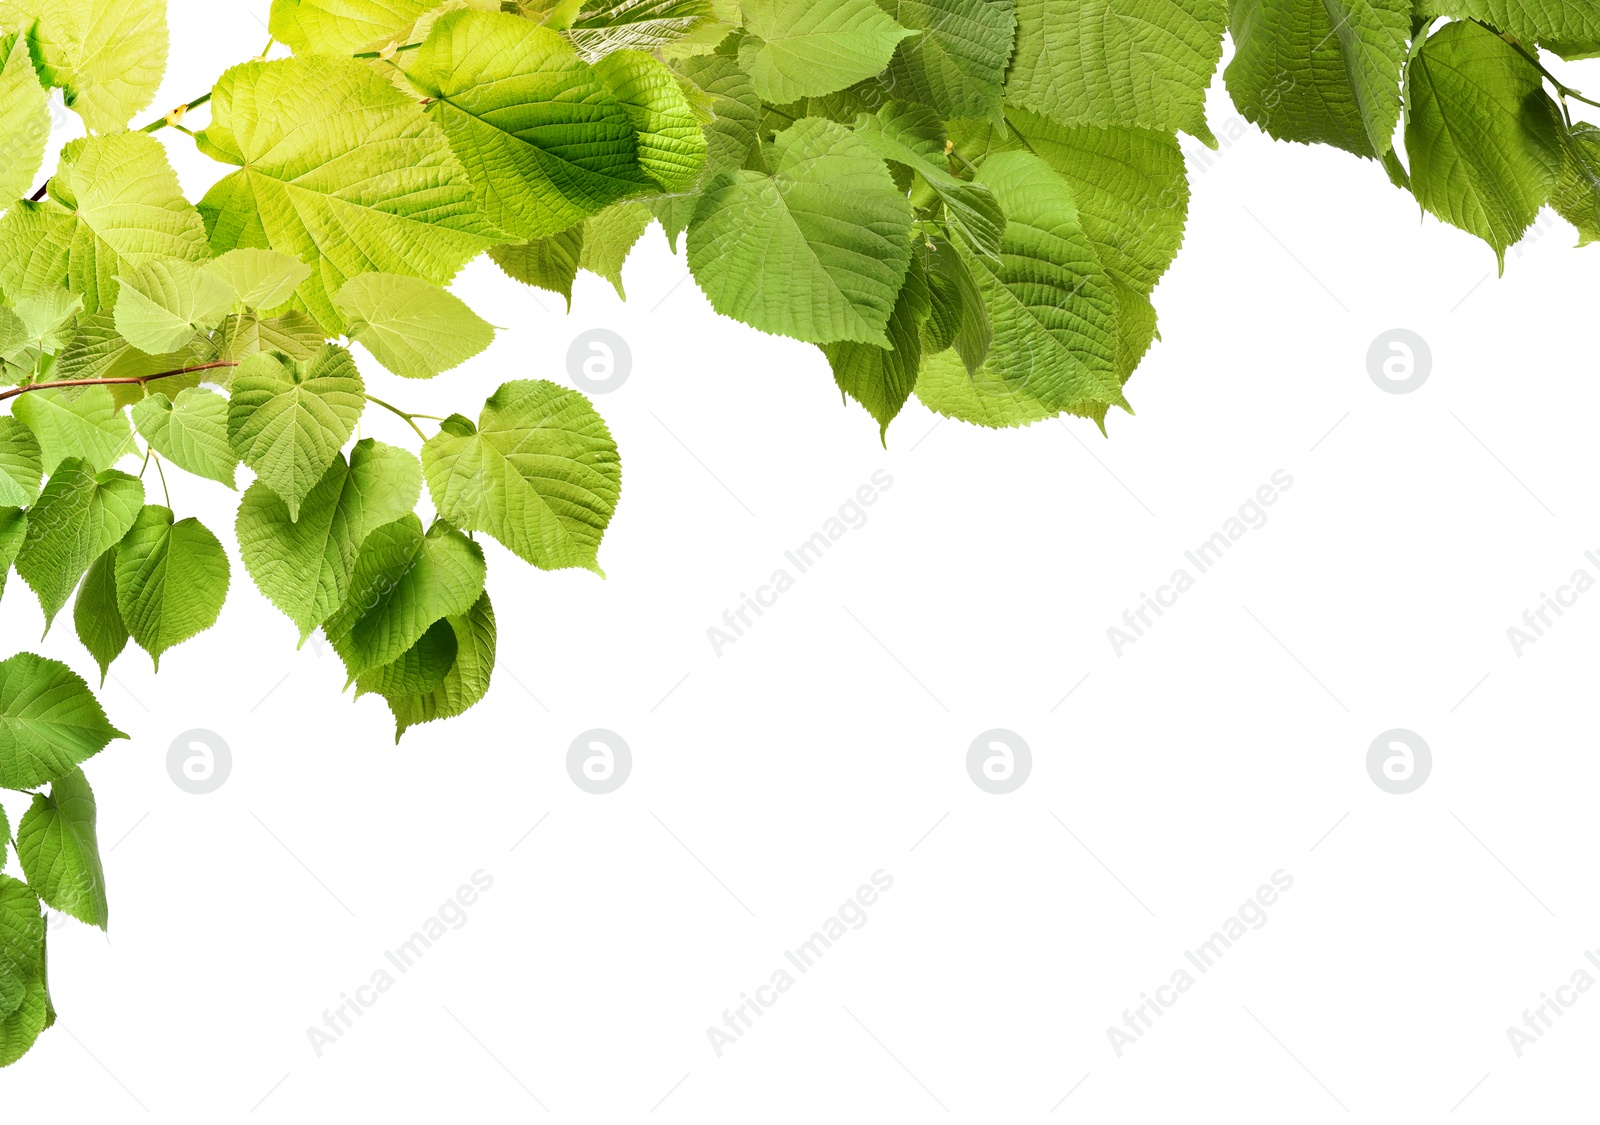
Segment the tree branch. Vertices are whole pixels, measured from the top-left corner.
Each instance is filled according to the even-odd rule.
[[[66,380],[32,384],[0,391],[0,402],[29,392],[47,389],[78,387],[124,385],[139,385],[166,378],[221,368],[231,368],[239,365],[237,361],[218,361],[144,376],[101,379],[88,379]]]

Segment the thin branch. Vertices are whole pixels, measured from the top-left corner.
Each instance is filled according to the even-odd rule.
[[[153,133],[170,125],[175,125],[187,111],[205,104],[211,100],[212,94],[208,92],[177,107],[162,117],[144,126],[141,131],[147,133]]]
[[[221,368],[230,368],[238,366],[238,361],[218,361],[144,376],[101,379],[87,379],[65,380],[31,384],[0,391],[0,402],[32,391],[76,387],[123,385],[141,385],[162,379]]]
[[[427,416],[412,415],[389,403],[374,396],[366,395],[367,401],[379,406],[402,418],[425,443],[429,439],[416,424],[414,418]]]
[[[46,194],[51,181],[47,179],[30,198],[30,202],[38,202],[42,200]]]
[[[1544,66],[1535,53],[1531,52],[1516,38],[1506,33],[1500,33],[1501,38],[1514,48],[1542,74],[1555,88],[1558,95],[1563,101],[1568,98],[1596,107],[1600,107],[1600,102],[1587,97],[1579,91],[1566,85],[1554,74]]]

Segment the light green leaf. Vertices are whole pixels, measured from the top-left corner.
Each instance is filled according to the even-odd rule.
[[[546,237],[525,242],[504,244],[490,248],[489,255],[509,277],[526,284],[561,294],[567,301],[570,312],[572,286],[580,266],[587,222],[580,222],[566,230]]]
[[[217,83],[211,104],[212,122],[197,139],[209,156],[242,167],[216,184],[200,202],[214,253],[222,254],[239,247],[272,249],[315,265],[315,273],[295,291],[294,305],[311,314],[330,334],[343,330],[331,297],[350,276],[375,271],[413,275],[445,285],[463,264],[500,238],[473,203],[473,186],[440,130],[373,69],[319,57],[246,63],[228,70]]]
[[[885,349],[869,344],[847,342],[822,346],[840,389],[862,404],[880,425],[880,439],[886,444],[887,427],[913,393],[922,359],[921,330],[930,313],[929,292],[920,255],[914,257],[889,323],[888,332],[894,348]]]
[[[404,41],[415,22],[435,4],[437,0],[272,0],[269,20],[270,33],[276,39],[288,45],[298,54],[313,53],[347,57],[356,53]]]
[[[387,696],[410,696],[426,694],[438,688],[455,664],[458,648],[456,635],[447,618],[433,623],[414,645],[393,662],[368,671],[357,678],[358,696],[371,693]]]
[[[296,289],[311,277],[313,270],[299,259],[276,251],[253,248],[237,248],[207,263],[205,268],[226,283],[234,293],[237,301],[251,309],[273,309],[288,302]]]
[[[412,726],[464,713],[487,693],[495,663],[497,629],[489,597],[485,592],[466,614],[452,615],[444,619],[455,633],[456,660],[437,687],[420,694],[391,693],[385,697],[396,720],[396,742]]]
[[[24,201],[13,204],[0,221],[0,289],[14,299],[65,284],[82,296],[86,313],[109,307],[116,301],[116,275],[159,257],[202,261],[208,256],[202,218],[185,199],[161,143],[143,132],[83,138],[69,142],[62,150],[58,170],[49,183],[48,198],[37,203]]]
[[[27,426],[38,440],[45,474],[51,474],[66,458],[79,457],[95,470],[109,468],[124,454],[132,451],[132,433],[126,415],[116,406],[111,390],[103,385],[79,390],[41,389],[21,396],[13,402],[13,416]]]
[[[66,104],[78,112],[92,133],[114,133],[122,130],[133,116],[151,104],[166,68],[168,45],[165,0],[0,0],[0,24],[14,28],[37,19],[29,33],[32,49],[47,84],[63,88]]]
[[[1210,144],[1212,139],[1204,119],[1204,96],[1221,55],[1226,0],[1018,0],[1018,42],[1006,93],[1008,102],[1065,124],[1154,129],[1163,132],[1185,131]]]
[[[35,794],[17,829],[17,852],[28,883],[46,905],[101,929],[107,929],[108,911],[104,874],[96,836],[96,805],[90,786],[80,769],[74,768],[51,780],[49,795]]]
[[[1600,50],[1600,0],[1417,0],[1417,15],[1427,17],[1448,16],[1461,20],[1479,20],[1532,46],[1536,42],[1568,58],[1587,57]]]
[[[1026,385],[1010,382],[987,365],[970,374],[954,350],[925,358],[916,386],[916,397],[929,409],[943,416],[994,429],[1022,427],[1053,417],[1060,412],[1042,404]]]
[[[229,563],[219,540],[194,517],[175,522],[172,512],[161,505],[147,505],[117,548],[116,573],[118,605],[131,637],[151,656],[157,670],[162,653],[216,624],[229,586]]]
[[[178,391],[175,401],[163,393],[155,393],[137,403],[132,412],[133,422],[140,435],[156,452],[187,472],[234,487],[238,459],[229,439],[228,422],[229,402],[214,392],[196,387]]]
[[[579,260],[580,267],[601,276],[612,284],[621,299],[626,299],[622,278],[622,268],[629,254],[653,219],[652,211],[643,204],[630,202],[615,204],[589,219],[586,224]]]
[[[485,350],[494,340],[495,329],[452,293],[421,279],[401,275],[369,273],[355,276],[346,282],[335,297],[335,304],[346,319],[348,337],[363,344],[389,371],[407,378],[431,378],[453,368]]]
[[[1494,248],[1503,271],[1505,250],[1525,233],[1555,188],[1564,163],[1560,140],[1560,113],[1542,89],[1542,77],[1532,63],[1499,36],[1475,22],[1455,22],[1444,25],[1415,50],[1407,70],[1406,93],[1407,114],[1406,139],[1413,189],[1424,208],[1442,219],[1485,240]]]
[[[425,535],[420,520],[412,513],[374,531],[361,547],[347,600],[324,624],[324,633],[345,664],[351,679],[397,660],[421,638],[433,623],[449,615],[465,613],[483,593],[485,566],[481,547],[447,524],[438,521]]]
[[[26,39],[20,33],[0,37],[0,206],[6,206],[30,193],[34,178],[42,163],[51,131],[51,124],[46,91],[35,70]]]
[[[614,441],[604,422],[582,395],[545,381],[520,381],[503,384],[485,404],[478,427],[457,414],[423,447],[422,464],[430,493],[439,515],[462,528],[487,532],[524,560],[545,570],[580,567],[600,573],[596,553],[620,495],[621,469]]]
[[[476,185],[478,200],[489,222],[522,240],[554,234],[623,197],[661,190],[657,181],[642,167],[633,109],[613,94],[597,69],[584,62],[558,33],[510,15],[458,9],[440,18],[422,47],[404,57],[406,77],[430,100],[426,113],[439,124]]]
[[[9,571],[25,539],[28,516],[28,512],[18,507],[0,508],[0,595],[3,595]]]
[[[120,539],[132,524],[143,503],[143,486],[136,478],[111,470],[96,474],[80,460],[64,461],[52,474],[30,514],[23,544],[15,560],[18,573],[37,594],[48,623],[52,621],[92,562]]]
[[[59,286],[37,291],[17,300],[13,312],[15,326],[20,329],[20,339],[26,346],[53,353],[59,350],[69,334],[72,322],[82,308],[82,298]]]
[[[0,789],[33,789],[55,779],[102,750],[112,739],[128,737],[111,726],[87,684],[64,664],[25,652],[0,662]]]
[[[347,350],[328,344],[301,370],[292,370],[272,354],[258,353],[244,360],[235,372],[228,414],[229,440],[242,461],[285,501],[291,520],[297,519],[301,500],[314,487],[350,436],[365,406],[363,381]]]
[[[970,373],[976,373],[986,360],[993,342],[993,324],[982,294],[970,269],[951,241],[941,233],[927,232],[926,241],[919,243],[919,255],[923,261],[929,287],[930,314],[925,326],[926,352],[933,354],[953,346]]]
[[[685,59],[678,67],[679,74],[699,88],[708,99],[714,118],[703,130],[707,145],[707,153],[702,182],[708,182],[721,173],[738,171],[757,142],[761,102],[748,75],[740,70],[736,59],[723,55],[703,55]],[[679,194],[659,198],[652,205],[676,253],[677,238],[688,226],[699,200],[698,194]]]
[[[1412,0],[1231,0],[1229,25],[1237,50],[1225,73],[1228,90],[1243,115],[1276,139],[1330,144],[1364,157],[1381,158],[1391,150],[1400,111],[1400,78],[1411,30]]]
[[[942,117],[999,117],[1005,69],[1010,60],[1016,35],[1015,0],[900,0],[889,7],[898,24],[923,34],[901,42],[882,80],[895,98],[928,104]]]
[[[705,162],[707,146],[702,127],[677,79],[665,66],[651,56],[639,51],[616,51],[593,63],[596,75],[625,110],[636,133],[638,164],[663,192],[683,191],[697,181]]]
[[[213,336],[220,357],[237,362],[259,352],[278,352],[291,359],[305,362],[315,356],[325,342],[325,335],[319,325],[307,314],[298,310],[291,310],[280,316],[264,319],[254,314],[229,315]]]
[[[831,121],[807,117],[778,135],[772,152],[772,175],[746,170],[721,175],[707,187],[688,232],[688,264],[716,311],[762,330],[817,344],[846,340],[890,346],[885,330],[909,262],[910,204],[894,183],[881,159],[850,131]]]
[[[137,378],[204,366],[222,358],[209,339],[196,335],[177,352],[153,356],[129,344],[116,330],[113,311],[104,311],[80,319],[72,338],[57,358],[56,377],[64,379],[92,379]],[[225,382],[229,374],[227,369],[212,368],[171,376],[149,384],[171,395],[184,387],[198,385],[200,381]],[[122,384],[109,387],[117,407],[137,403],[144,395],[144,387],[134,384]]]
[[[38,973],[46,928],[39,900],[34,890],[19,880],[0,874],[0,1021],[7,1020],[21,1008]],[[0,864],[4,863],[9,834],[4,822],[4,814],[0,811]],[[4,1033],[0,1031],[0,1051],[4,1051],[6,1041]]]
[[[1562,135],[1564,159],[1562,172],[1552,202],[1559,214],[1578,228],[1581,246],[1600,240],[1600,128],[1580,121]]]
[[[37,440],[29,429],[19,420],[8,417],[0,417],[0,507],[24,507],[32,504],[39,494],[43,473],[41,449]]]
[[[1116,294],[1083,229],[1069,184],[1040,158],[1030,153],[1012,151],[990,156],[978,177],[993,189],[1008,219],[999,266],[992,267],[963,253],[993,318],[994,340],[987,362],[997,376],[1013,388],[1025,385],[1028,394],[1052,411],[1064,410],[1100,419],[1109,405],[1126,407],[1116,369],[1118,339]]]
[[[713,5],[706,0],[601,0],[585,5],[567,29],[567,37],[585,60],[592,63],[613,52],[625,49],[649,51],[681,39],[714,16]]]
[[[375,528],[402,518],[414,508],[421,491],[422,468],[412,453],[367,439],[355,444],[348,463],[339,455],[303,502],[296,522],[281,499],[261,482],[252,485],[242,498],[235,530],[245,566],[261,592],[299,627],[301,643],[346,600],[360,547]]]
[[[930,107],[905,102],[889,102],[875,115],[861,115],[856,126],[857,134],[882,158],[905,165],[921,176],[945,204],[951,225],[966,239],[969,247],[987,258],[997,257],[1006,220],[992,192],[986,186],[959,179],[949,172],[943,125]]]
[[[28,980],[24,997],[16,1011],[0,1022],[0,1069],[13,1064],[29,1051],[42,1031],[54,1021],[45,979],[42,946],[38,967]]]
[[[237,300],[230,285],[208,269],[181,259],[156,259],[116,275],[121,288],[114,315],[115,327],[127,342],[152,355],[175,352],[198,333],[205,333],[218,325]]]
[[[750,75],[761,99],[776,105],[829,94],[884,71],[901,40],[918,35],[895,22],[872,0],[747,0],[742,6],[747,35],[739,47],[740,66]]]
[[[118,606],[116,583],[116,546],[105,551],[92,563],[79,588],[74,604],[74,624],[79,640],[95,659],[101,671],[103,686],[109,666],[125,649],[129,633]]]

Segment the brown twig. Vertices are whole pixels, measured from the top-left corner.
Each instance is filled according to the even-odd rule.
[[[144,376],[101,379],[85,379],[56,381],[32,384],[0,391],[0,402],[33,391],[74,387],[124,385],[140,385],[161,379],[222,368],[238,367],[238,361],[218,361]]]

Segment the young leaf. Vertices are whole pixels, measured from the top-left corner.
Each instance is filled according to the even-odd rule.
[[[912,263],[890,319],[888,333],[894,348],[886,349],[863,343],[839,343],[822,346],[839,388],[861,403],[880,425],[880,439],[886,443],[887,426],[899,412],[915,387],[922,359],[921,330],[930,313],[929,292],[920,256],[913,256]]]
[[[20,880],[0,875],[0,1021],[8,1019],[23,1005],[30,986],[37,975],[45,928],[40,902],[34,890]],[[4,863],[4,853],[9,836],[0,814],[0,849],[0,864]],[[4,1050],[4,1036],[0,1033],[0,1051]]]
[[[473,187],[442,133],[378,73],[359,64],[315,57],[245,63],[224,73],[213,93],[211,122],[196,139],[207,155],[242,167],[212,187],[198,205],[217,255],[241,247],[269,248],[317,266],[295,292],[294,302],[332,333],[343,329],[331,299],[347,278],[373,270],[414,275],[440,285],[449,281],[463,264],[500,238],[473,204]]]
[[[102,675],[102,687],[110,665],[125,649],[130,636],[117,602],[116,567],[116,546],[105,551],[92,563],[79,588],[74,604],[74,624],[79,640],[95,659]]]
[[[81,318],[69,343],[57,357],[56,376],[63,379],[93,379],[138,378],[201,367],[223,358],[209,339],[199,336],[193,337],[176,352],[152,356],[127,342],[116,329],[114,312],[104,311]],[[225,382],[228,372],[219,368],[171,376],[149,384],[170,395],[204,380]],[[109,386],[116,407],[137,403],[144,395],[144,387],[135,383]]]
[[[115,326],[124,339],[141,350],[154,355],[174,352],[195,336],[215,328],[237,300],[230,285],[208,269],[180,259],[157,259],[117,274],[120,289],[114,315]]]
[[[42,453],[38,442],[30,429],[19,420],[9,417],[0,417],[0,506],[18,507],[30,505],[38,496],[42,479]]]
[[[42,163],[51,131],[51,121],[46,92],[34,68],[26,38],[18,33],[0,37],[0,139],[0,155],[0,206],[6,206],[30,193],[33,179]]]
[[[463,529],[487,532],[524,560],[545,570],[580,567],[600,573],[596,553],[620,495],[621,470],[614,442],[603,420],[583,396],[545,381],[520,381],[503,384],[485,404],[478,427],[459,415],[449,419],[423,448],[422,463],[429,490],[439,515]]]
[[[30,512],[23,544],[16,558],[16,570],[37,595],[48,624],[65,604],[92,561],[120,540],[133,523],[143,503],[143,487],[139,479],[111,470],[96,473],[80,459],[65,460],[48,480],[35,507]]]
[[[228,422],[229,402],[213,391],[189,387],[177,393],[175,402],[164,393],[154,393],[138,402],[132,410],[132,420],[140,435],[159,454],[186,471],[234,488],[238,458],[229,440]]]
[[[954,351],[925,358],[915,389],[917,399],[936,414],[994,429],[1023,427],[1055,416],[1060,412],[1041,403],[1027,385],[1008,381],[987,365],[971,374]]]
[[[347,600],[324,625],[324,633],[343,661],[351,679],[400,658],[440,618],[466,612],[483,593],[485,566],[481,548],[460,532],[439,521],[425,535],[420,521],[413,513],[377,529],[367,539],[360,551]]]
[[[928,104],[942,118],[973,117],[997,118],[1000,112],[1004,77],[1016,36],[1015,0],[899,0],[889,8],[897,23],[922,34],[902,41],[881,80],[896,98]]]
[[[742,7],[747,35],[739,46],[740,67],[750,74],[759,97],[772,104],[790,103],[806,97],[820,97],[876,75],[886,67],[900,42],[919,34],[896,23],[872,0],[746,0]]]
[[[618,203],[587,220],[579,261],[580,267],[594,273],[610,282],[621,299],[626,299],[622,278],[622,268],[631,250],[648,227],[653,217],[649,208],[639,203]]]
[[[693,273],[716,311],[762,330],[814,343],[850,340],[889,347],[885,330],[909,262],[911,207],[879,157],[843,125],[807,117],[776,136],[771,175],[745,170],[721,175],[707,187],[688,231],[688,258]]]
[[[371,50],[403,40],[415,22],[434,5],[434,0],[272,0],[269,20],[270,33],[275,39],[288,45],[298,54],[315,53],[346,57],[365,50]]]
[[[583,58],[592,63],[613,52],[625,49],[649,51],[680,39],[714,16],[713,5],[706,0],[602,0],[598,3],[586,4],[569,26],[565,34]]]
[[[587,223],[581,221],[566,230],[542,238],[519,243],[509,243],[489,248],[489,255],[509,277],[520,282],[561,294],[567,301],[570,312],[572,286],[580,265]]]
[[[1018,0],[1018,41],[1006,92],[1008,102],[1063,123],[1187,132],[1207,143],[1214,143],[1205,122],[1203,100],[1222,52],[1226,0]]]
[[[1414,193],[1423,206],[1438,217],[1485,240],[1494,248],[1503,271],[1505,250],[1525,233],[1554,189],[1563,166],[1559,112],[1542,89],[1542,76],[1532,63],[1498,35],[1475,22],[1455,22],[1444,25],[1415,50],[1407,70],[1406,95],[1408,118],[1405,135]]]
[[[254,483],[243,496],[236,523],[236,533],[245,565],[260,591],[298,626],[301,642],[346,601],[360,548],[371,532],[410,513],[420,496],[422,468],[412,453],[368,439],[355,444],[348,463],[339,455],[301,504],[298,521],[292,519],[285,503],[261,481]]]
[[[33,789],[55,779],[99,752],[113,739],[129,737],[111,726],[86,683],[64,664],[23,652],[0,663],[0,789]]]
[[[285,501],[291,520],[297,519],[301,501],[317,483],[349,437],[365,406],[363,383],[349,352],[329,344],[307,365],[304,374],[289,369],[275,356],[261,352],[248,358],[236,369],[228,411],[229,440],[242,461]]]
[[[252,248],[239,248],[230,251],[205,264],[205,268],[229,286],[238,302],[252,309],[273,309],[288,302],[297,288],[312,276],[312,269],[299,259],[276,251]]]
[[[453,368],[483,351],[493,342],[495,330],[452,293],[421,279],[401,275],[371,273],[356,275],[344,284],[334,301],[346,320],[348,337],[363,344],[389,371],[407,378],[431,378]]]
[[[147,505],[116,549],[117,603],[131,637],[151,656],[157,670],[162,653],[212,626],[218,618],[229,584],[229,563],[219,540],[195,518],[174,522],[172,511],[159,505]]]
[[[161,82],[166,65],[168,46],[165,0],[0,0],[0,24],[14,28],[36,19],[29,37],[46,83],[63,89],[66,104],[78,112],[92,133],[114,133],[123,129],[134,115],[149,106]]]
[[[74,768],[51,780],[49,795],[35,794],[17,829],[17,852],[28,883],[46,905],[105,931],[109,919],[104,875],[96,836],[96,808],[92,791],[81,770]]]
[[[495,619],[489,597],[484,593],[467,613],[444,618],[455,634],[456,650],[455,661],[440,683],[430,690],[416,694],[391,693],[385,697],[396,720],[396,742],[412,726],[458,715],[473,706],[487,693],[495,663],[497,633]]]

